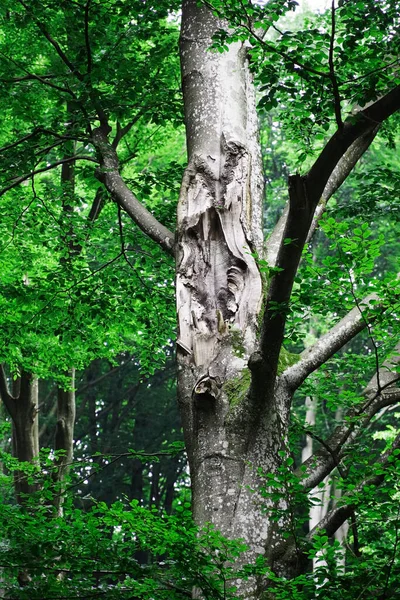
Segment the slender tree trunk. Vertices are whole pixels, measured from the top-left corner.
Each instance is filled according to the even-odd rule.
[[[73,456],[73,439],[76,409],[75,408],[75,370],[71,369],[69,373],[71,385],[69,389],[65,390],[58,387],[57,404],[57,419],[54,450],[59,453],[57,457],[57,469],[54,475],[54,481],[60,485],[54,500],[54,505],[60,515],[62,509],[64,481],[69,471]]]
[[[54,450],[58,452],[57,461],[57,469],[52,479],[60,485],[54,500],[54,504],[59,514],[62,510],[63,494],[63,484],[70,467],[73,456],[73,437],[76,411],[75,398],[75,369],[71,368],[66,374],[71,381],[68,390],[58,386],[57,393],[57,419]],[[68,249],[67,257],[61,259],[67,271],[71,269],[74,256],[81,252],[81,247],[76,245],[73,225],[71,221],[73,214],[75,187],[75,163],[63,163],[61,173],[62,203],[65,231],[62,237],[62,241]],[[71,103],[67,103],[66,111],[68,119],[73,122],[74,113]],[[71,140],[67,145],[66,152],[69,156],[75,153],[75,143]],[[70,127],[67,125],[67,134]]]

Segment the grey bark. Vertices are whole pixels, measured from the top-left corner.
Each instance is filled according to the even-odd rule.
[[[243,537],[250,547],[246,561],[263,552],[272,533],[261,513],[261,499],[249,489],[258,489],[259,483],[256,466],[263,464],[273,471],[275,451],[283,445],[277,435],[271,435],[270,424],[260,420],[258,414],[243,420],[235,413],[233,383],[248,379],[247,361],[256,348],[258,319],[262,304],[262,282],[253,253],[262,251],[262,214],[263,189],[254,94],[244,45],[236,43],[224,54],[210,53],[211,36],[217,29],[226,25],[192,0],[183,3],[181,43],[182,77],[184,95],[189,164],[184,177],[179,201],[177,243],[178,375],[179,396],[192,480],[194,517],[201,526],[210,521],[228,537]],[[266,447],[260,443],[249,423],[265,430]],[[246,593],[251,595],[254,583],[246,582]],[[276,433],[280,423],[275,423]]]
[[[351,313],[322,340],[320,345],[304,353],[298,366],[278,377],[278,365],[292,285],[313,220],[316,208],[334,170],[351,146],[364,135],[368,137],[379,123],[395,110],[400,101],[398,89],[358,114],[332,137],[307,176],[293,176],[289,182],[290,201],[284,227],[276,248],[276,263],[281,269],[270,282],[264,311],[264,291],[255,256],[262,253],[261,213],[263,193],[253,86],[248,70],[245,45],[234,43],[222,54],[208,52],[213,32],[228,26],[194,0],[184,0],[180,47],[189,164],[184,175],[179,202],[176,247],[177,264],[178,358],[178,394],[191,473],[194,515],[199,526],[211,521],[227,537],[242,537],[250,548],[241,561],[253,563],[257,555],[263,554],[275,571],[288,577],[299,569],[298,556],[283,551],[280,533],[285,523],[274,526],[263,511],[274,508],[257,493],[262,482],[258,469],[270,474],[277,471],[285,451],[292,393],[308,375],[366,326],[358,309]],[[238,583],[239,592],[246,598],[261,597],[264,583],[251,580]],[[291,238],[296,243],[284,244],[284,238]],[[329,465],[328,473],[335,467],[335,463]],[[373,402],[370,410],[379,410]]]
[[[65,487],[64,482],[70,468],[73,457],[73,439],[76,409],[75,402],[75,370],[72,368],[68,374],[70,378],[70,388],[66,390],[60,387],[57,389],[57,418],[54,448],[55,452],[58,453],[56,461],[56,470],[52,480],[59,484],[54,500],[54,505],[58,513],[61,514]]]
[[[38,381],[36,377],[29,373],[22,371],[20,375],[13,383],[12,394],[9,390],[6,374],[2,365],[0,371],[0,395],[12,420],[12,426],[13,456],[21,462],[35,464],[39,454],[38,431]],[[38,484],[31,482],[24,470],[16,470],[14,474],[15,492],[18,502],[22,504],[28,494],[35,492],[38,488]]]

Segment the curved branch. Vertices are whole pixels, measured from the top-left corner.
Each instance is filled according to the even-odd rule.
[[[158,221],[139,201],[125,183],[119,172],[119,167],[118,158],[115,150],[109,142],[107,135],[101,126],[93,131],[93,143],[101,160],[101,168],[97,171],[96,176],[105,186],[119,206],[127,213],[146,235],[159,244],[164,250],[173,255],[174,251],[174,234]]]
[[[353,490],[343,495],[341,498],[340,504],[327,513],[325,517],[310,531],[307,537],[310,540],[323,529],[328,536],[332,536],[339,528],[351,515],[354,511],[356,507],[354,497],[362,493],[364,488],[370,486],[378,486],[382,484],[385,478],[385,472],[364,480]],[[395,439],[390,449],[385,452],[375,463],[382,467],[387,467],[390,461],[390,458],[396,450],[400,448],[400,433]]]
[[[395,368],[400,364],[400,342],[396,347],[393,355],[385,361],[379,371],[380,392],[377,388],[377,377],[376,373],[362,393],[366,401],[362,404],[349,410],[342,422],[325,442],[332,452],[327,452],[325,448],[321,448],[305,461],[299,468],[297,472],[301,480],[301,485],[306,489],[312,489],[322,481],[337,465],[337,461],[342,459],[348,446],[368,425],[373,417],[383,408],[400,403],[400,389],[394,385],[400,380]]]
[[[45,167],[40,168],[32,171],[17,178],[10,184],[4,188],[0,189],[0,196],[4,195],[8,191],[16,187],[23,182],[31,178],[36,175],[50,170],[58,166],[71,162],[78,160],[84,160],[92,162],[98,164],[98,161],[92,157],[79,155],[73,155],[75,156],[65,158],[57,161]]]
[[[367,150],[376,136],[381,126],[377,125],[376,127],[366,132],[354,141],[342,157],[332,172],[326,184],[320,200],[316,208],[306,241],[306,245],[310,242],[313,235],[326,208],[328,202],[333,195],[338,190],[349,175],[359,160]],[[266,258],[268,265],[272,267],[276,266],[276,261],[279,249],[283,239],[283,235],[289,210],[289,205],[287,204],[278,222],[272,232],[266,243]]]
[[[312,223],[310,227],[306,242],[307,245],[312,237],[326,208],[328,201],[341,186],[347,178],[359,160],[367,150],[376,136],[380,128],[380,123],[374,128],[364,133],[363,135],[356,139],[339,161],[330,176],[321,197],[321,199],[315,211]]]
[[[328,142],[306,176],[307,184],[310,193],[312,193],[313,199],[320,198],[331,175],[334,169],[344,154],[357,139],[380,124],[388,118],[400,108],[400,84],[374,103],[363,110],[359,111],[347,119],[340,130],[335,133]]]
[[[17,0],[25,9],[29,13],[33,19],[38,28],[44,36],[54,48],[56,52],[62,61],[75,76],[81,81],[83,81],[83,76],[71,62],[66,55],[56,40],[54,40],[47,30],[44,24],[36,18],[34,13],[30,10],[28,4],[23,0]]]
[[[289,367],[284,371],[283,375],[289,388],[294,391],[298,388],[311,373],[315,371],[356,335],[364,329],[367,325],[361,306],[367,309],[372,301],[376,301],[378,297],[376,294],[370,294],[359,303],[360,307],[356,306],[344,317],[328,332],[320,338],[310,347],[303,351],[300,355],[300,360],[295,364]]]
[[[276,272],[271,281],[268,294],[260,338],[260,351],[257,361],[252,361],[252,383],[250,392],[252,397],[263,397],[266,389],[273,389],[277,375],[279,356],[284,337],[284,332],[288,310],[288,306],[294,281],[317,205],[333,171],[340,160],[354,142],[368,132],[372,132],[377,126],[400,108],[400,84],[372,105],[348,118],[341,128],[331,138],[306,176],[296,175],[289,177],[289,209],[276,260]]]

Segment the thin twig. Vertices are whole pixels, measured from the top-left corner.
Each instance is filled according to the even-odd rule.
[[[69,69],[77,78],[79,81],[83,81],[83,76],[68,58],[56,40],[54,40],[47,30],[44,24],[37,19],[24,0],[17,0],[25,9],[31,16],[33,20],[41,32],[44,36],[54,48],[60,58]]]
[[[24,175],[19,177],[11,184],[0,190],[0,196],[4,195],[8,191],[16,187],[24,181],[31,178],[38,174],[48,171],[56,167],[66,163],[72,162],[76,160],[84,160],[99,164],[99,161],[89,156],[73,155],[75,156],[65,158],[57,161],[51,164],[46,166],[39,169],[34,170]]]

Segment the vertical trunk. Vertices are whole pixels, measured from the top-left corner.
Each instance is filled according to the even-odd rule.
[[[36,377],[29,373],[22,371],[20,377],[14,381],[12,398],[9,398],[8,407],[13,423],[13,454],[20,462],[36,463],[39,454],[38,427],[38,381]],[[32,483],[29,477],[22,471],[15,471],[15,492],[19,503],[23,503],[26,495],[32,493],[38,489],[38,484]]]
[[[178,390],[192,477],[194,514],[198,522],[214,521],[222,528],[224,520],[230,520],[234,504],[232,497],[230,516],[226,508],[227,495],[236,494],[243,467],[242,455],[244,440],[239,430],[228,434],[224,425],[230,409],[226,383],[240,377],[246,369],[248,357],[254,349],[257,330],[257,320],[262,298],[262,283],[253,252],[262,250],[261,208],[263,193],[260,157],[257,144],[257,124],[251,78],[248,70],[245,46],[238,43],[232,45],[228,52],[221,54],[208,52],[213,32],[226,25],[214,17],[208,9],[197,6],[196,0],[188,0],[183,3],[181,38],[182,74],[189,164],[183,180],[178,210],[177,305],[179,323],[178,344]]]
[[[55,473],[54,480],[59,484],[59,488],[54,500],[54,504],[58,512],[61,512],[63,493],[63,484],[66,476],[70,468],[73,456],[73,437],[75,418],[75,372],[73,368],[69,373],[70,377],[71,388],[66,390],[58,387],[57,406],[57,420],[54,451],[59,452],[57,459],[57,469]]]
[[[257,349],[258,322],[263,298],[262,281],[256,260],[263,250],[262,220],[263,182],[254,89],[248,68],[245,44],[232,43],[226,53],[213,53],[208,50],[213,33],[227,26],[194,0],[186,0],[183,5],[180,47],[189,163],[183,179],[178,209],[177,298],[178,322],[178,393],[191,473],[194,516],[198,524],[213,523],[227,537],[242,537],[250,548],[243,560],[252,561],[258,555],[272,552],[276,535],[262,511],[263,500],[257,492],[260,482],[258,466],[271,473],[279,466],[279,451],[284,449],[290,400],[285,388],[276,389],[275,396],[251,405],[246,399],[251,376],[247,366],[250,355]],[[239,591],[249,597],[256,592],[257,582],[248,582],[239,585]]]
[[[54,499],[54,504],[58,513],[61,513],[63,497],[63,483],[69,470],[73,455],[73,436],[76,410],[75,403],[75,369],[73,368],[66,374],[70,380],[70,387],[66,390],[58,386],[57,391],[57,421],[55,437],[55,451],[59,453],[57,459],[57,469],[53,478],[55,482],[60,484]],[[68,255],[60,260],[68,273],[72,266],[73,257],[81,251],[74,241],[74,230],[72,222],[75,187],[75,163],[63,163],[61,173],[62,201],[62,207],[65,229],[62,240],[68,250]],[[68,141],[65,148],[66,155],[74,154],[75,148],[75,141]],[[68,123],[73,121],[74,112],[70,102],[66,108]],[[72,125],[67,125],[67,134]]]

